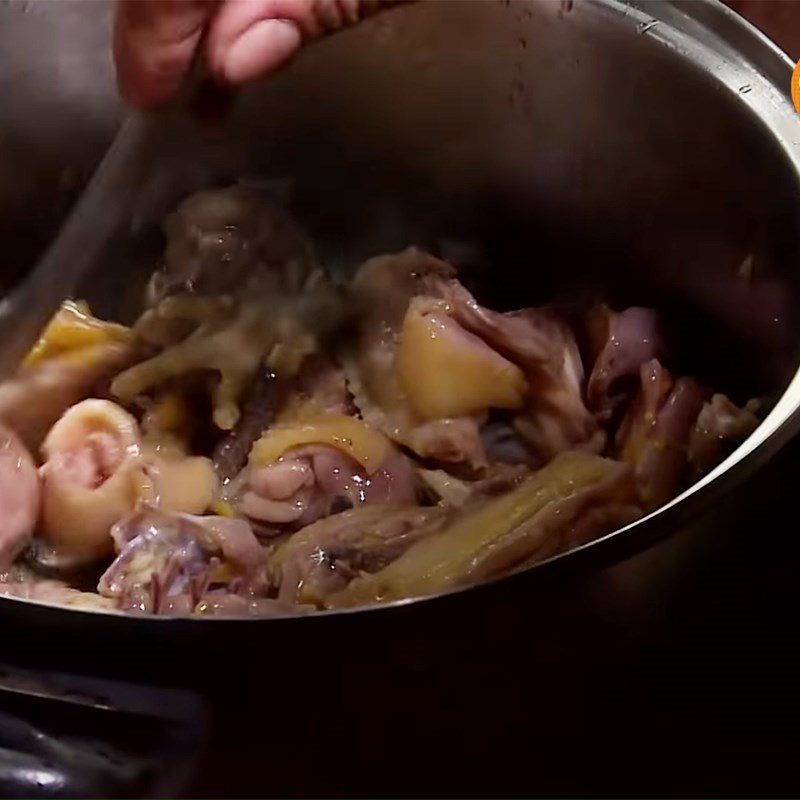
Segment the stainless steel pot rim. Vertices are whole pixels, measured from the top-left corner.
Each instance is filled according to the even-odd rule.
[[[782,150],[800,182],[800,121],[792,105],[789,92],[792,61],[765,35],[718,0],[700,0],[654,3],[644,0],[587,0],[594,8],[629,21],[635,34],[650,36],[665,46],[678,52],[703,71],[710,72],[742,102],[752,107]],[[399,609],[420,602],[438,600],[502,582],[514,576],[543,573],[567,560],[577,562],[581,556],[598,553],[624,540],[629,554],[641,549],[652,537],[633,535],[657,528],[656,538],[667,535],[675,521],[700,511],[714,495],[731,489],[795,435],[800,428],[800,372],[798,368],[781,397],[756,430],[728,457],[710,472],[669,502],[646,516],[599,539],[552,557],[521,571],[436,594],[343,610],[316,612],[310,616],[318,618],[347,616],[377,610]],[[121,611],[59,606],[40,601],[0,596],[1,604],[22,604],[33,612],[37,606],[42,613],[54,611],[123,619],[130,625],[162,625],[179,621],[194,628],[201,623],[282,622],[308,616],[299,614],[276,617],[180,617],[135,615]]]

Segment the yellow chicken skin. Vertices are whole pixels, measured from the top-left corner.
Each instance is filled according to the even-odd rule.
[[[500,355],[476,336],[466,331],[448,315],[446,303],[418,297],[411,303],[403,323],[397,355],[396,366],[401,384],[416,412],[425,419],[438,419],[470,415],[490,408],[519,409],[523,404],[527,384],[522,370]]]
[[[373,473],[381,464],[388,453],[389,444],[385,437],[362,420],[344,415],[333,414],[305,420],[300,424],[283,426],[278,424],[267,430],[253,446],[250,455],[250,462],[258,467],[275,462],[289,450],[300,446],[312,444],[324,444],[335,448],[349,456],[361,465],[368,474]]]

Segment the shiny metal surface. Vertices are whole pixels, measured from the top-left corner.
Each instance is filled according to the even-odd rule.
[[[693,519],[789,438],[798,424],[798,299],[800,128],[789,98],[790,63],[759,34],[715,2],[485,2],[426,3],[398,9],[312,48],[278,79],[244,92],[227,122],[214,126],[165,116],[158,160],[142,172],[129,223],[98,257],[99,267],[82,291],[101,313],[125,313],[159,244],[158,223],[175,200],[202,186],[242,177],[278,187],[320,244],[324,257],[335,268],[388,248],[436,242],[473,255],[464,268],[488,303],[539,302],[559,295],[602,291],[612,302],[654,304],[672,318],[679,366],[741,400],[758,393],[776,404],[757,432],[715,472],[652,516],[584,549],[583,556],[607,562],[642,549]],[[59,116],[56,104],[38,114],[24,107],[0,119],[0,136],[22,142],[39,125],[49,134],[26,157],[37,162],[58,151],[52,170],[87,169],[117,118],[107,57],[95,46],[106,22],[95,3],[67,3],[71,54],[42,67],[66,82],[58,95],[63,105],[71,80],[87,113]],[[9,5],[0,38],[13,37],[20,52],[46,33],[62,4]],[[59,216],[58,196],[46,179],[0,198],[18,217],[34,206],[51,222]],[[130,619],[121,625],[195,629],[207,623]],[[28,604],[23,612],[35,617],[66,614]],[[29,255],[43,238],[41,226],[23,241]],[[18,68],[17,79],[38,86],[49,81]],[[70,612],[89,628],[107,617]],[[754,265],[753,281],[743,279],[738,268],[748,258]],[[2,609],[22,613],[19,601],[3,600]]]
[[[122,110],[116,97],[108,40],[110,33],[110,4],[82,0],[53,3],[22,0],[0,3],[0,163],[0,237],[4,244],[1,286],[6,288],[28,269],[53,237],[58,226],[101,159],[118,125]]]
[[[32,270],[0,302],[0,380],[14,375],[26,354],[36,342],[44,327],[66,297],[73,297],[82,280],[101,262],[103,268],[107,268],[106,243],[114,238],[120,229],[128,226],[131,216],[130,199],[138,188],[137,176],[147,161],[149,150],[149,120],[135,115],[121,128],[106,156],[92,177],[90,191],[84,192],[76,202],[54,240]]]

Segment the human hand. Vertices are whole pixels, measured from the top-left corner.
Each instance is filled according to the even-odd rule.
[[[304,43],[340,29],[354,25],[375,11],[395,4],[398,0],[118,0],[114,36],[114,51],[119,89],[123,97],[133,105],[147,107],[162,104],[176,93],[196,56],[204,58],[213,77],[222,84],[236,85],[270,74],[290,61]]]

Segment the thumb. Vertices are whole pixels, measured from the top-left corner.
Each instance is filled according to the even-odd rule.
[[[125,100],[136,106],[151,106],[160,104],[171,97],[177,90],[191,63],[201,39],[206,22],[216,10],[217,4],[212,0],[118,0],[114,33],[114,52],[119,90]]]
[[[291,60],[303,43],[351,26],[378,11],[398,4],[400,0],[225,0],[210,26],[206,45],[207,57],[213,73],[223,82],[237,84],[270,74]]]

